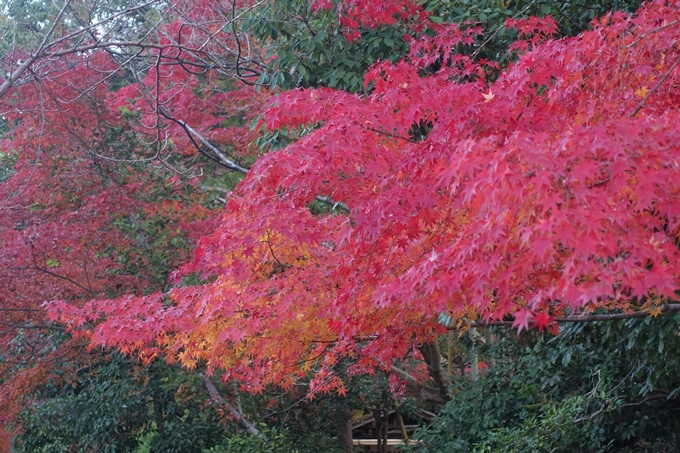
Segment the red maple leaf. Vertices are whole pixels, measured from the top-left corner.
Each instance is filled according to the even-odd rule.
[[[529,326],[529,323],[534,316],[532,312],[528,310],[522,308],[515,313],[513,322],[512,327],[518,329],[518,336],[522,330],[528,330]]]

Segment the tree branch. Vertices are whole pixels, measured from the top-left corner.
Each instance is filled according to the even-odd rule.
[[[664,29],[672,26],[679,23],[680,21],[680,20],[676,20],[669,23],[654,29],[643,35],[631,43],[626,46],[625,47],[625,48],[629,48],[635,45],[644,39],[648,36],[652,34],[660,31]]]
[[[577,315],[565,317],[555,317],[554,321],[558,323],[577,323],[586,322],[609,321],[614,321],[639,318],[650,316],[654,309],[643,310],[643,311],[623,313],[594,314],[590,315]],[[513,321],[497,321],[488,323],[478,322],[474,322],[466,325],[470,327],[508,326],[512,325]],[[665,304],[655,309],[660,309],[661,313],[672,312],[680,312],[680,304]],[[447,330],[458,330],[457,326],[447,326]]]
[[[426,401],[438,404],[445,404],[450,400],[445,398],[437,392],[431,390],[421,384],[417,379],[407,372],[395,366],[391,366],[390,370],[395,374],[406,381],[408,390],[409,390],[420,398]]]
[[[438,345],[436,341],[431,341],[433,342],[423,344],[418,348],[425,360],[430,375],[433,379],[438,388],[440,394],[442,398],[448,401],[450,398],[448,390],[447,378],[441,365],[441,354]]]
[[[220,406],[226,409],[246,430],[250,434],[261,438],[267,440],[265,436],[251,423],[246,419],[244,415],[226,401],[221,395],[213,382],[209,378],[204,375],[199,373],[198,376],[204,384],[212,400]]]
[[[242,167],[222,153],[219,149],[212,144],[184,121],[179,120],[169,115],[164,114],[165,117],[175,122],[181,126],[190,134],[196,137],[200,142],[214,153],[219,159],[223,166],[236,171],[240,172],[244,174],[248,173],[248,169]]]
[[[668,399],[668,394],[660,394],[656,393],[658,394],[652,394],[637,402],[627,403],[620,406],[620,408],[627,407],[632,407],[641,405],[653,400]]]
[[[178,119],[163,109],[158,112],[167,119],[174,122],[184,128],[195,147],[200,151],[200,148],[193,138],[196,138],[218,157],[213,160],[225,167],[244,174],[248,174],[249,170],[241,166],[226,156],[217,148],[213,145],[201,134],[190,126],[184,121]],[[345,203],[337,202],[326,196],[315,196],[316,200],[333,208],[340,208],[347,212],[351,212],[349,208]]]
[[[658,89],[661,85],[669,76],[675,69],[680,63],[680,56],[667,72],[663,76],[655,86],[648,92],[646,96],[631,113],[628,118],[634,118],[638,112],[643,108],[647,101]]]

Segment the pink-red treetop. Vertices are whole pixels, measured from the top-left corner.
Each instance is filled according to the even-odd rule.
[[[486,81],[484,67],[466,58],[448,54],[449,64],[430,76],[426,67],[456,43],[469,39],[469,32],[449,27],[436,36],[412,42],[412,56],[398,64],[378,63],[367,77],[374,88],[370,96],[362,97],[325,89],[287,92],[278,97],[264,119],[270,129],[316,124],[318,128],[284,150],[262,156],[229,201],[218,229],[200,242],[193,260],[177,276],[198,272],[205,280],[204,285],[178,288],[167,294],[89,302],[81,309],[59,302],[48,305],[50,316],[99,344],[141,353],[145,358],[161,353],[190,367],[202,362],[256,391],[271,383],[286,387],[313,370],[312,391],[342,386],[331,370],[340,358],[351,358],[355,372],[388,365],[445,328],[437,321],[442,312],[458,320],[494,321],[513,316],[519,329],[548,326],[555,316],[601,309],[626,311],[651,308],[674,298],[680,282],[678,236],[680,221],[680,22],[680,2],[656,1],[645,6],[634,18],[616,12],[576,38],[549,40],[553,23],[528,20],[510,24],[526,35],[523,54],[491,84]],[[351,212],[314,217],[307,206],[319,194],[345,204]],[[423,140],[408,134],[415,123],[431,126]],[[92,332],[79,329],[87,320],[98,323]]]
[[[234,147],[241,158],[255,148],[246,146],[256,137],[246,126],[263,96],[237,82],[225,85],[223,76],[211,74],[202,78],[179,69],[179,65],[164,64],[147,72],[142,80],[114,91],[111,76],[121,77],[120,63],[103,50],[42,60],[32,68],[34,78],[28,77],[0,98],[0,109],[4,128],[0,146],[3,158],[11,158],[9,178],[0,181],[0,341],[1,348],[0,375],[11,376],[0,383],[0,424],[24,408],[34,389],[49,379],[68,378],[70,368],[76,369],[86,343],[79,337],[56,344],[47,332],[61,329],[45,320],[44,301],[59,298],[78,308],[88,300],[123,294],[161,291],[164,285],[150,268],[154,253],[159,254],[173,243],[194,242],[215,229],[215,212],[205,207],[205,191],[185,174],[203,171],[196,163],[196,151],[183,129],[160,114],[176,115],[225,152]],[[140,224],[147,219],[163,219],[157,223],[167,227],[154,238],[147,238]],[[174,249],[163,258],[164,265],[180,266],[184,252]],[[139,231],[125,232],[118,223],[136,223]],[[245,127],[234,121],[225,125],[225,118],[239,118]],[[125,268],[126,264],[142,269],[134,274]],[[157,30],[161,35],[175,24]],[[202,16],[203,24],[209,23],[207,15]]]

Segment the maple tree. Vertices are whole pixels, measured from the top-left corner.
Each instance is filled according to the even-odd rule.
[[[134,68],[144,74],[121,73],[121,61],[132,61],[121,41],[124,33],[129,40],[140,23],[160,12],[147,9],[153,2],[137,5],[105,5],[103,10],[84,9],[86,5],[67,2],[56,12],[51,2],[34,4],[38,11],[26,11],[27,18],[15,17],[22,9],[1,24],[5,37],[14,36],[14,42],[3,41],[3,68],[10,76],[2,80],[0,156],[0,235],[3,245],[0,254],[0,341],[3,345],[0,361],[0,397],[3,407],[0,419],[3,426],[30,402],[35,389],[48,383],[77,384],[84,363],[100,363],[101,352],[86,350],[87,342],[64,335],[64,329],[47,321],[41,305],[56,296],[77,306],[94,297],[113,297],[131,292],[141,294],[165,289],[169,272],[181,264],[197,239],[214,228],[215,214],[212,210],[230,183],[223,180],[208,188],[200,186],[218,181],[223,172],[212,163],[241,162],[252,150],[244,145],[253,140],[246,125],[251,111],[255,115],[260,95],[218,75],[200,84],[197,74],[183,80],[163,74],[176,89],[167,95],[176,102],[185,93],[200,89],[212,100],[202,107],[194,135],[210,130],[210,139],[224,151],[198,153],[187,148],[188,138],[172,140],[166,125],[138,123],[140,107],[119,108],[114,92],[122,96],[131,95],[122,88],[145,78],[148,85],[162,76],[143,65],[148,57],[137,52]],[[82,53],[87,34],[107,25],[108,48],[115,42],[116,52]],[[38,29],[22,34],[23,20],[38,20]],[[163,21],[154,28],[162,38],[174,25]],[[39,45],[33,57],[23,47],[37,41]],[[165,115],[172,106],[161,99]],[[159,46],[143,32],[149,46]],[[185,64],[177,55],[171,57],[176,64]],[[195,177],[203,172],[210,173],[200,181]],[[225,156],[237,148],[232,161]],[[146,17],[137,14],[146,7]]]
[[[163,175],[142,174],[112,165],[101,159],[89,159],[78,140],[66,141],[68,133],[58,126],[73,126],[61,123],[55,114],[48,122],[54,133],[43,135],[44,143],[36,143],[30,136],[12,141],[12,146],[22,150],[10,178],[0,189],[3,199],[1,276],[3,340],[2,370],[13,379],[4,380],[1,393],[8,415],[21,408],[23,396],[31,394],[29,389],[51,377],[57,364],[78,369],[78,363],[92,359],[83,356],[83,341],[68,340],[61,335],[62,328],[45,322],[41,307],[45,299],[59,295],[77,304],[97,294],[113,296],[128,291],[156,290],[162,288],[169,268],[180,263],[191,242],[190,227],[198,232],[211,215],[198,202],[196,191],[183,193],[181,185],[168,184]],[[20,137],[36,125],[24,114],[20,126],[12,132]],[[68,153],[53,154],[49,143],[53,139],[72,146]],[[150,203],[160,189],[170,198],[162,204]],[[161,263],[156,255],[169,248],[174,249],[174,261],[166,255]],[[149,228],[156,238],[150,238]]]
[[[0,184],[3,201],[3,295],[3,344],[15,345],[18,361],[40,357],[41,365],[26,367],[5,362],[6,372],[26,377],[3,381],[3,401],[13,401],[49,375],[52,363],[94,345],[136,354],[148,364],[160,355],[189,369],[218,373],[255,394],[272,385],[289,389],[312,376],[309,395],[333,389],[346,394],[345,377],[381,369],[412,385],[417,379],[400,367],[405,356],[422,358],[438,388],[425,397],[443,404],[448,396],[436,340],[445,330],[500,323],[554,330],[557,322],[643,316],[676,310],[678,213],[677,146],[679,47],[678,2],[650,2],[635,15],[611,13],[581,35],[557,40],[557,21],[526,16],[535,2],[503,16],[503,26],[486,37],[478,23],[443,21],[436,8],[406,0],[312,2],[300,18],[317,35],[303,44],[290,39],[277,59],[263,52],[276,47],[277,33],[295,38],[297,30],[258,21],[259,17],[282,12],[296,19],[299,5],[290,1],[272,14],[267,2],[154,2],[100,6],[68,1],[59,8],[45,6],[47,21],[23,50],[21,40],[3,49],[5,77],[0,85],[3,126]],[[272,85],[318,87],[285,92],[273,97],[259,124],[265,134],[285,134],[288,147],[259,156],[252,143],[259,133],[244,126],[259,113],[269,92],[251,87],[268,82]],[[367,51],[341,74],[337,53],[352,48]],[[205,207],[202,189],[227,203],[218,215]],[[65,325],[71,338],[57,345],[43,334]],[[512,34],[519,37],[501,60],[492,56]],[[181,267],[182,252],[198,240],[193,260]],[[336,20],[332,34],[319,35],[315,28]],[[361,87],[357,75],[377,57]],[[364,92],[355,95],[324,86]]]
[[[366,97],[325,89],[287,92],[278,97],[264,119],[267,129],[317,126],[284,150],[261,157],[229,201],[216,232],[200,241],[194,260],[175,277],[198,273],[208,282],[144,297],[129,296],[114,302],[89,301],[81,310],[60,302],[49,306],[52,319],[70,323],[75,332],[83,322],[103,319],[91,332],[92,342],[152,356],[163,353],[189,367],[205,361],[209,370],[224,370],[224,379],[241,379],[252,392],[272,383],[288,388],[309,371],[315,371],[311,389],[344,388],[331,370],[339,357],[352,357],[356,372],[389,365],[445,329],[438,320],[441,313],[452,315],[454,324],[466,320],[494,321],[513,315],[518,329],[550,327],[554,316],[591,312],[600,307],[610,310],[668,309],[677,288],[678,190],[675,177],[678,55],[677,3],[652,2],[633,17],[615,12],[578,37],[550,40],[557,27],[550,20],[516,19],[510,23],[524,38],[511,48],[522,52],[517,61],[490,81],[486,69],[495,65],[450,52],[455,45],[473,45],[478,28],[449,24],[413,41],[409,58],[398,63],[377,63],[367,77],[374,90]],[[313,216],[307,206],[320,194],[348,207],[327,215]],[[356,3],[349,16],[370,14],[372,5]],[[425,134],[413,135],[414,125],[427,125]],[[436,62],[444,62],[438,70],[426,71]]]

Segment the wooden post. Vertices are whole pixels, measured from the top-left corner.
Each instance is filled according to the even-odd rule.
[[[485,337],[487,349],[488,350],[493,346],[494,340],[494,335],[492,329],[486,326],[485,331]],[[492,354],[489,352],[487,356],[487,366],[490,371],[495,365],[495,360]]]
[[[399,427],[401,431],[402,437],[404,440],[408,440],[408,435],[405,426],[401,413],[397,410],[396,412],[396,416]]]
[[[448,336],[447,349],[447,364],[448,374],[450,378],[453,374],[453,353],[454,337],[453,339],[454,332],[450,331]]]
[[[471,373],[471,377],[472,381],[476,381],[478,378],[478,370],[479,366],[478,359],[478,355],[475,344],[478,334],[476,328],[470,328],[470,338],[472,342],[472,352]]]

